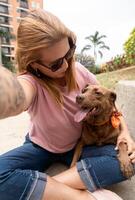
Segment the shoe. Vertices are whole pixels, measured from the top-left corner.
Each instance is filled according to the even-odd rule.
[[[95,191],[96,192],[91,193],[96,199],[97,200],[124,200],[122,198],[115,193],[109,190],[103,189],[99,189]]]

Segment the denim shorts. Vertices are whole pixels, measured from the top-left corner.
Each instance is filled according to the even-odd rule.
[[[124,177],[122,172],[120,169],[120,164],[117,158],[117,152],[114,145],[106,145],[104,146],[99,146],[101,147],[93,146],[86,146],[83,151],[80,161],[77,164],[77,168],[81,178],[87,188],[90,192],[94,192],[96,190],[100,188],[104,188],[111,185],[121,182],[127,179],[128,178]]]
[[[69,166],[70,166],[74,152],[74,149],[65,153],[56,154],[48,151],[33,143],[27,136],[25,143],[21,146],[6,153],[0,156],[0,200],[41,200],[44,192],[47,180],[47,176],[44,172],[49,166],[55,162],[61,162]],[[93,146],[84,148],[83,153],[80,160],[77,164],[77,168],[80,176],[89,191],[94,191],[98,188],[105,187],[122,181],[126,179],[121,173],[119,163],[116,157],[116,152],[113,145],[107,145],[103,147],[99,147]]]

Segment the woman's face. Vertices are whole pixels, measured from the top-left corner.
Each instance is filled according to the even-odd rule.
[[[55,71],[52,71],[50,67],[49,69],[48,67],[55,66],[55,62],[56,64],[58,59],[62,60],[59,58],[62,58],[66,55],[70,48],[68,38],[65,38],[60,41],[56,43],[52,46],[48,48],[43,48],[38,51],[39,56],[40,54],[39,62],[36,62],[32,63],[32,67],[35,69],[38,69],[43,73],[48,76],[52,78],[61,78],[65,76],[65,73],[68,67],[68,63],[66,59],[65,58],[63,59],[63,63],[61,64],[60,68]]]

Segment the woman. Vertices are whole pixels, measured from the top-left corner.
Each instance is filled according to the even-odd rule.
[[[112,198],[107,195],[105,190],[97,190],[100,188],[125,180],[120,170],[113,144],[102,147],[86,147],[80,160],[76,166],[52,178],[43,173],[53,162],[60,161],[70,166],[74,151],[74,148],[81,134],[81,124],[74,122],[74,116],[79,108],[75,102],[75,98],[87,83],[94,84],[99,84],[95,76],[88,71],[82,66],[74,61],[74,55],[76,39],[75,35],[56,17],[50,13],[40,10],[34,10],[25,18],[21,22],[18,28],[17,39],[17,61],[20,74],[17,80],[12,74],[1,68],[0,79],[1,77],[1,90],[3,93],[0,100],[0,116],[3,118],[15,115],[27,110],[30,115],[30,124],[28,133],[24,145],[6,153],[0,157],[0,196],[2,200],[24,200],[28,199],[33,200],[66,200],[72,199],[77,200],[81,199],[90,200],[105,198],[104,199]],[[121,119],[123,126],[123,130],[118,141],[124,140],[127,142],[131,160],[135,163],[135,145],[129,134],[123,119]]]

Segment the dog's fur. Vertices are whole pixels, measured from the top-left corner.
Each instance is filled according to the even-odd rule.
[[[120,132],[122,128],[120,123],[117,128],[113,128],[111,121],[111,117],[115,110],[116,111],[117,111],[115,106],[116,94],[108,89],[98,85],[87,85],[82,91],[82,93],[76,97],[76,101],[79,105],[81,109],[85,110],[89,110],[89,111],[84,118],[83,120],[82,118],[83,124],[82,135],[76,147],[73,159],[71,165],[73,167],[78,160],[81,154],[83,146],[86,145],[91,145],[96,144],[94,145],[116,144],[117,142],[117,138],[120,133]],[[119,152],[118,155],[118,159],[120,162],[121,169],[123,173],[127,178],[131,177],[134,173],[133,167],[130,161],[127,151],[127,144],[123,142],[120,142],[118,148]]]

